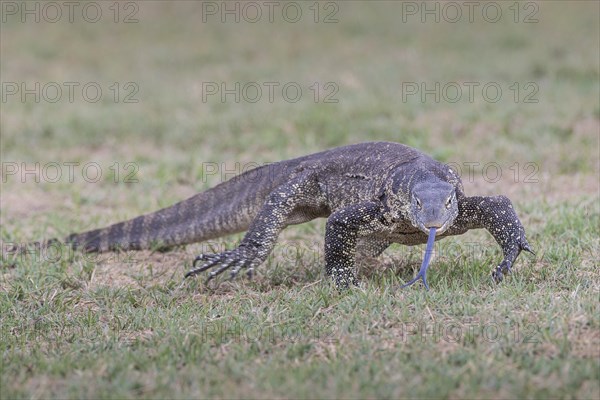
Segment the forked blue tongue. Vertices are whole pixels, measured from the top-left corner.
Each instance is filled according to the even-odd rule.
[[[427,290],[429,290],[426,275],[427,269],[429,265],[433,251],[434,244],[436,233],[436,228],[430,228],[424,259],[419,272],[416,277],[401,287],[404,288],[413,284],[420,279],[422,279],[424,285]]]

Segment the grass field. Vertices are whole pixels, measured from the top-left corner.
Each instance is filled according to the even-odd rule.
[[[460,3],[461,18],[445,3],[429,2],[434,14],[423,13],[421,2],[275,2],[271,23],[267,4],[257,1],[261,16],[243,3],[157,2],[76,4],[71,24],[67,7],[58,19],[56,10],[35,2],[26,3],[35,11],[22,22],[22,2],[3,2],[0,47],[2,156],[0,303],[1,398],[259,398],[600,398],[600,379],[600,159],[599,2],[477,2],[470,22],[466,4]],[[10,244],[57,237],[105,225],[170,205],[252,166],[347,144],[373,140],[391,140],[411,145],[460,168],[467,195],[505,194],[512,199],[537,255],[521,254],[512,275],[498,286],[490,282],[490,272],[501,259],[501,251],[487,231],[472,231],[440,242],[429,275],[430,290],[396,288],[415,274],[425,248],[394,246],[377,260],[363,260],[360,271],[363,287],[339,294],[323,277],[323,219],[286,229],[271,257],[252,280],[240,279],[209,289],[201,279],[182,282],[191,260],[208,245],[196,244],[164,253],[149,251],[93,256],[70,252],[10,255]],[[238,235],[209,244],[231,248],[242,237]]]

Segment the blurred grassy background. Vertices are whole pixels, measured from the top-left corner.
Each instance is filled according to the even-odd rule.
[[[181,180],[199,190],[198,175],[203,162],[267,162],[309,153],[333,146],[369,140],[393,140],[415,146],[447,162],[499,162],[504,169],[515,163],[535,162],[545,180],[557,174],[598,174],[598,98],[597,3],[582,1],[565,8],[562,2],[545,3],[534,15],[538,23],[514,23],[514,12],[503,6],[504,18],[491,24],[476,12],[473,24],[464,19],[457,23],[421,23],[419,16],[404,15],[402,3],[385,2],[377,3],[351,2],[338,5],[337,23],[313,23],[314,14],[305,4],[303,17],[297,24],[288,23],[276,12],[273,24],[265,17],[258,23],[220,23],[220,15],[208,16],[203,24],[203,3],[142,3],[134,15],[140,22],[114,24],[112,11],[105,4],[100,22],[87,24],[76,12],[74,23],[21,23],[17,16],[8,15],[3,27],[1,74],[4,82],[35,84],[78,82],[73,103],[68,102],[65,90],[60,101],[35,103],[30,95],[23,104],[18,93],[2,104],[2,154],[4,160],[33,162],[96,161],[105,169],[115,161],[138,163],[143,183],[162,177],[159,186]],[[229,88],[249,82],[279,82],[272,104],[264,93],[258,103],[236,102],[229,95],[223,104],[217,94],[204,103],[202,88],[205,82],[223,83]],[[468,101],[467,87],[457,103],[414,95],[403,101],[403,83],[421,84],[478,82],[473,103]],[[316,81],[324,94],[323,84],[333,82],[339,90],[334,96],[338,103],[315,102],[310,88]],[[87,82],[97,82],[104,91],[99,103],[85,102],[80,89]],[[296,104],[284,100],[280,88],[287,82],[299,83],[304,95]],[[486,102],[480,89],[488,82],[495,82],[504,90],[498,103]],[[123,103],[126,82],[134,82],[140,90],[134,96],[138,104]],[[537,85],[536,103],[523,103],[528,81]],[[109,88],[116,82],[120,84],[120,99],[116,103]],[[513,100],[512,84],[520,84],[519,103]],[[331,11],[320,4],[320,20]],[[522,2],[520,19],[530,12]],[[133,10],[122,8],[120,19]]]
[[[467,194],[508,194],[516,205],[539,256],[535,262],[522,257],[519,272],[523,276],[498,289],[484,282],[495,258],[484,257],[467,266],[450,261],[439,263],[431,279],[437,295],[388,294],[386,279],[395,280],[393,269],[383,273],[383,283],[371,280],[370,292],[338,298],[323,285],[301,291],[321,274],[321,263],[308,262],[300,268],[283,263],[283,275],[269,275],[269,264],[255,283],[236,282],[233,294],[206,295],[199,285],[174,298],[171,291],[197,247],[137,262],[133,278],[127,265],[78,263],[67,260],[53,266],[29,262],[2,271],[3,366],[2,397],[73,396],[195,396],[362,397],[423,395],[505,397],[572,396],[586,398],[598,395],[599,325],[598,317],[599,199],[600,81],[599,3],[584,1],[520,2],[518,24],[514,20],[514,2],[499,2],[503,15],[497,23],[487,22],[477,7],[472,24],[465,13],[458,23],[421,21],[420,15],[406,15],[403,2],[320,2],[319,23],[314,22],[314,2],[298,3],[304,14],[298,23],[288,23],[276,9],[273,24],[265,16],[257,23],[222,21],[220,16],[203,15],[203,2],[155,1],[120,5],[119,23],[113,23],[112,2],[100,2],[103,16],[97,23],[87,23],[76,10],[73,24],[65,16],[56,23],[25,21],[3,10],[0,45],[2,90],[10,82],[21,84],[78,82],[73,103],[64,94],[57,103],[10,95],[1,104],[2,241],[26,241],[104,225],[168,205],[221,181],[220,175],[205,176],[204,163],[263,163],[303,155],[330,147],[371,140],[391,140],[414,146],[448,163],[478,162],[473,179],[463,178]],[[336,344],[281,342],[272,347],[265,342],[234,344],[211,338],[189,353],[174,342],[189,339],[197,322],[222,306],[221,315],[239,319],[272,307],[295,321],[300,314],[309,319],[323,313],[345,332]],[[430,343],[422,347],[398,342],[388,328],[401,321],[420,323],[430,317],[478,318],[495,321],[510,314],[511,322],[534,321],[544,342],[532,347],[515,347],[518,351],[477,350],[478,340],[458,344]],[[78,342],[74,347],[86,355],[86,364],[78,368],[63,337],[52,351],[36,348],[36,327],[14,328],[29,318],[55,318],[56,324],[42,328],[53,334],[72,317],[83,331],[103,326],[101,319],[84,324],[72,310],[76,305],[113,318],[138,318],[128,326],[136,345],[121,336]],[[6,174],[6,164],[47,165],[52,162],[98,163],[104,174],[100,182],[86,182],[76,167],[74,181],[40,182]],[[264,96],[255,103],[211,96],[203,102],[203,85],[209,81],[232,88],[236,82],[278,82],[273,103]],[[468,102],[466,89],[458,102],[413,96],[403,99],[403,83],[436,84],[478,82],[473,102]],[[286,231],[283,238],[322,244],[323,220]],[[310,87],[317,82],[323,97],[328,81],[336,86],[335,103],[315,101]],[[281,87],[291,81],[303,88],[302,98],[293,104],[281,97]],[[80,88],[94,81],[104,90],[101,102],[84,101]],[[504,90],[498,102],[485,101],[480,88],[493,81]],[[498,182],[485,181],[480,168],[495,161],[504,173]],[[123,103],[128,81],[138,86],[137,103]],[[485,240],[493,247],[490,237],[476,231],[456,240],[461,243]],[[137,183],[124,183],[125,163],[135,162]],[[524,103],[527,82],[536,85],[535,103]],[[155,359],[143,356],[147,343],[165,351]],[[242,372],[250,363],[259,363],[259,381]],[[139,305],[163,310],[145,321]],[[528,162],[536,164],[534,182],[525,181]],[[303,383],[320,375],[327,375],[308,392]],[[98,375],[87,390],[77,379]],[[168,275],[155,278],[152,268],[168,267]],[[510,87],[517,82],[522,90],[516,103]],[[110,86],[120,83],[119,101],[114,101]],[[493,374],[513,375],[504,386]],[[256,311],[247,305],[248,298],[266,308]],[[121,23],[132,10],[138,23]],[[430,378],[418,365],[427,365],[436,370]],[[120,176],[114,184],[113,163],[119,163]],[[336,24],[322,22],[335,9]],[[522,22],[535,9],[536,23]],[[194,361],[198,362],[185,373],[179,368]],[[194,383],[193,374],[205,374],[200,384]],[[272,353],[271,365],[257,362]],[[519,162],[519,179],[510,167]]]

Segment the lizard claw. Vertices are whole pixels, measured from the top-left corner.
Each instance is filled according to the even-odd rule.
[[[205,260],[205,255],[203,254],[199,254],[194,260],[192,264],[192,268],[195,269],[196,269],[196,264],[201,261]],[[185,275],[187,277],[189,273]]]
[[[505,274],[507,274],[511,273],[511,269],[512,265],[510,261],[504,260],[501,264],[497,266],[495,270],[492,273],[492,277],[495,282],[498,283],[502,282],[503,279]]]
[[[210,262],[208,257],[203,254],[201,254],[195,258],[192,264],[192,269],[185,274],[185,278],[187,278],[196,275],[201,272],[202,272],[216,264]],[[195,265],[201,261],[208,261],[200,267],[195,267],[197,266]]]
[[[504,277],[501,271],[496,270],[492,272],[492,278],[496,284],[498,284],[502,282]]]
[[[524,250],[534,255],[535,256],[536,254],[527,242],[525,240],[525,243],[521,245],[522,250]]]
[[[238,248],[220,253],[207,255],[201,254],[195,258],[192,265],[192,269],[185,274],[186,278],[199,274],[213,267],[218,267],[209,273],[206,280],[206,284],[219,275],[230,269],[230,279],[234,279],[242,268],[246,268],[249,272],[259,263],[255,256],[245,248]],[[200,267],[195,266],[200,262],[204,262]]]

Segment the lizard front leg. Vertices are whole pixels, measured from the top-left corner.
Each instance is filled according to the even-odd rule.
[[[382,215],[381,204],[370,202],[364,202],[340,209],[331,214],[327,221],[325,239],[325,252],[326,274],[332,277],[337,288],[347,288],[351,285],[357,285],[358,281],[355,272],[355,256],[358,237],[367,235],[376,231],[376,227],[380,225],[380,220]]]
[[[496,282],[502,281],[503,275],[508,273],[522,250],[535,254],[531,248],[526,238],[524,229],[518,217],[510,200],[504,196],[492,196],[488,197],[478,196],[463,198],[459,203],[459,214],[453,225],[457,227],[464,232],[464,228],[469,229],[483,228],[487,229],[502,248],[504,259],[491,273]],[[451,227],[448,233],[453,235]]]
[[[286,226],[286,222],[293,212],[300,207],[317,207],[324,199],[321,195],[317,181],[311,173],[304,173],[292,179],[288,182],[274,189],[268,197],[260,211],[251,224],[248,231],[237,248],[217,254],[200,255],[193,261],[193,268],[184,276],[189,277],[215,267],[208,275],[207,283],[215,277],[230,269],[230,277],[234,278],[241,269],[246,269],[249,277],[257,266],[264,262],[274,247],[278,236],[282,229]],[[196,268],[197,263],[203,264]]]
[[[390,240],[378,238],[368,237],[362,237],[358,239],[356,247],[356,253],[358,257],[367,258],[376,258],[380,256],[392,243]]]

